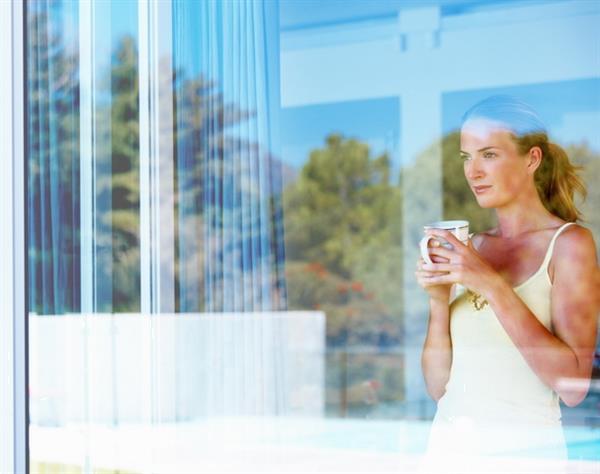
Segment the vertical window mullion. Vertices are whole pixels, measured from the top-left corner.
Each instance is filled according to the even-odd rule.
[[[24,472],[28,471],[27,448],[27,359],[26,275],[25,270],[26,255],[25,238],[25,201],[24,68],[24,7],[22,2],[5,2],[0,7],[0,28],[7,33],[8,40],[0,44],[0,70],[12,72],[0,78],[0,156],[9,157],[0,176],[0,214],[6,230],[0,234],[0,259],[7,270],[0,279],[0,400],[0,472]]]
[[[25,129],[24,100],[25,95],[24,42],[24,28],[25,8],[21,2],[11,2],[13,6],[13,85],[12,89],[13,151],[14,168],[12,176],[14,185],[13,192],[13,244],[12,248],[14,257],[13,270],[14,287],[13,292],[14,342],[14,391],[15,403],[14,446],[15,472],[29,472],[28,447],[28,434],[29,402],[27,393],[28,381],[28,337],[27,280],[26,270],[27,254],[25,227],[26,189]]]
[[[89,317],[96,311],[95,282],[95,209],[94,171],[95,167],[94,138],[95,123],[94,50],[94,26],[93,3],[84,1],[79,3],[79,69],[80,109],[79,113],[80,147],[80,253],[82,337],[82,359],[84,381],[82,381],[83,399],[83,417],[85,428],[85,443],[83,472],[91,472],[91,462],[89,454],[90,440],[89,430],[91,414],[90,392],[91,377],[88,338]]]
[[[149,14],[150,6],[148,0],[139,0],[138,7],[139,19],[139,135],[140,157],[139,161],[140,171],[140,227],[141,303],[141,315],[149,315],[156,309],[153,302],[152,287],[152,260],[151,241],[152,237],[151,218],[151,161],[150,154],[151,150],[150,135],[150,83],[149,44]]]
[[[150,94],[151,86],[150,63],[150,40],[149,36],[150,14],[151,5],[149,0],[138,0],[138,27],[139,41],[138,58],[139,102],[139,146],[140,206],[140,306],[142,322],[142,340],[143,364],[142,368],[144,393],[143,406],[143,415],[150,430],[155,420],[154,413],[153,359],[154,337],[152,315],[157,309],[153,293],[155,289],[152,284],[153,267],[152,256],[152,188],[150,122],[151,113]],[[154,440],[151,434],[147,449],[149,467],[153,464],[152,457]]]

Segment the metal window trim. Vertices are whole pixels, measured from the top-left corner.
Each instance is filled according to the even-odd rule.
[[[13,251],[14,255],[13,272],[14,359],[14,467],[16,473],[29,472],[28,420],[29,416],[28,381],[28,327],[27,284],[26,205],[27,181],[26,162],[26,145],[25,127],[26,119],[25,78],[26,64],[25,60],[26,2],[13,2],[13,132],[13,230]]]
[[[0,290],[0,338],[1,342],[0,373],[0,472],[25,473],[29,471],[28,442],[27,306],[26,263],[26,167],[25,125],[26,115],[24,82],[25,76],[25,2],[6,2],[1,5],[2,28],[9,31],[7,40],[0,47],[1,70],[7,71],[0,80],[3,84],[0,105],[0,113],[2,117],[0,148],[1,156],[8,158],[3,161],[3,171],[0,175],[0,212],[4,227],[0,242],[0,259],[5,267]]]

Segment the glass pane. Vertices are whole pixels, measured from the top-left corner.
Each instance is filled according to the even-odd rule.
[[[299,269],[288,278],[291,305],[322,308],[327,314],[327,349],[326,378],[328,415],[351,418],[333,438],[337,447],[348,447],[368,429],[378,429],[372,418],[382,418],[389,429],[373,436],[372,447],[381,454],[389,447],[384,440],[395,439],[392,451],[403,454],[424,453],[436,405],[423,386],[420,352],[427,327],[427,299],[413,276],[423,224],[442,219],[468,219],[475,233],[495,226],[495,214],[479,206],[466,183],[459,152],[459,131],[463,114],[478,101],[495,94],[511,94],[532,105],[544,120],[552,140],[565,148],[574,164],[583,166],[581,177],[592,184],[599,160],[596,127],[600,124],[597,63],[586,74],[585,58],[596,63],[597,53],[580,45],[584,38],[599,40],[587,20],[599,14],[589,3],[537,2],[526,5],[509,2],[433,2],[427,6],[397,2],[316,2],[290,0],[281,3],[283,157],[287,165],[293,166],[284,213],[292,233],[286,236],[288,262]],[[365,181],[349,179],[346,166],[358,158],[351,148],[368,147],[374,159],[383,146],[372,138],[376,135],[395,137],[386,143],[393,170],[384,202],[390,206],[397,189],[398,205],[389,222],[398,229],[390,243],[376,233],[385,229],[384,221],[377,221],[376,231],[368,227],[381,209],[369,193],[357,202],[350,197],[336,201],[335,193],[345,181],[356,194],[363,189]],[[570,461],[581,460],[581,469],[597,469],[598,432],[597,425],[598,382],[594,382],[585,400],[575,408],[560,406]],[[376,302],[388,287],[394,305],[387,305],[392,325],[377,320],[377,312],[356,300],[342,298],[334,291],[327,292],[327,282],[358,275],[358,268],[345,269],[339,262],[353,262],[363,251],[375,271],[359,281],[366,287],[375,288]],[[535,465],[561,469],[549,444],[536,450],[522,445],[502,454],[526,459]],[[551,30],[578,43],[577,49],[550,53],[555,40],[539,34],[534,39],[515,18],[535,24],[538,32]],[[598,237],[596,193],[590,186],[587,201],[580,203],[585,225]],[[375,108],[358,108],[356,104],[373,104],[384,97],[397,106],[396,116],[386,117]],[[388,346],[361,337],[370,323],[393,342],[399,333],[399,343]],[[335,307],[346,303],[354,309],[339,317]],[[400,357],[387,365],[395,349]],[[592,379],[598,378],[597,355]],[[358,241],[363,231],[367,241]],[[342,157],[335,162],[335,151]]]
[[[467,219],[476,233],[497,225],[494,212],[479,205],[468,185],[459,152],[462,115],[476,102],[499,93],[515,96],[531,105],[543,120],[552,141],[564,148],[588,185],[588,200],[578,203],[600,255],[600,193],[594,184],[600,177],[600,116],[599,5],[585,1],[513,1],[289,0],[33,1],[27,4],[27,101],[29,297],[30,457],[32,472],[170,473],[179,472],[373,472],[415,472],[425,455],[438,405],[425,389],[421,358],[428,322],[428,299],[414,275],[424,224],[443,219]],[[598,348],[588,396],[574,408],[560,404],[570,470],[594,473],[600,465]],[[560,471],[563,466],[545,437],[540,445],[505,448],[495,459],[508,469]],[[490,382],[482,399],[489,406],[512,381],[500,370],[515,360],[503,355],[494,360],[482,349],[473,359],[488,361],[480,377]],[[474,432],[468,418],[460,419],[466,436]]]
[[[113,2],[30,2],[27,7],[27,107],[29,293],[30,459],[32,472],[80,472],[113,466],[97,449],[116,449],[118,441],[106,435],[122,422],[123,411],[131,418],[142,411],[143,382],[136,375],[136,355],[123,351],[133,334],[117,323],[123,315],[132,316],[140,311],[139,107],[138,90],[137,1]],[[126,376],[130,385],[123,384]]]
[[[402,296],[397,290],[402,287],[402,267],[397,264],[402,254],[402,203],[399,185],[399,101],[397,97],[285,108],[282,112],[282,155],[288,175],[284,190],[284,211],[286,226],[286,252],[290,310],[317,309],[327,314],[326,336],[327,354],[325,361],[326,414],[330,416],[389,418],[403,399]]]

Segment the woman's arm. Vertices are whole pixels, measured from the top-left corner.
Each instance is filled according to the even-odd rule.
[[[551,315],[554,334],[544,327],[504,280],[500,279],[488,287],[484,294],[501,323],[530,366],[543,382],[554,390],[568,406],[575,406],[584,399],[588,391],[596,342],[597,320],[600,309],[600,271],[598,267],[593,237],[587,228],[573,226],[557,238],[553,255],[554,275],[551,296]]]
[[[445,387],[448,381],[452,359],[452,348],[450,336],[449,317],[449,306],[447,302],[430,299],[430,312],[428,329],[422,355],[422,368],[428,393],[436,401],[440,399],[445,392]]]
[[[439,274],[439,272],[423,271],[424,260],[420,259],[417,263],[417,271],[415,272],[419,285],[425,289],[429,295],[429,313],[428,328],[421,359],[422,369],[427,390],[430,396],[437,401],[443,396],[449,378],[452,359],[452,347],[450,331],[450,316],[449,304],[452,296],[453,284],[438,284],[430,282],[431,277]],[[432,240],[430,254],[433,262],[440,263],[448,262],[446,258],[438,256],[437,251],[440,247],[438,241]]]
[[[573,226],[560,235],[556,242],[553,256],[554,268],[554,279],[552,289],[552,322],[554,334],[545,328],[505,280],[471,249],[461,244],[452,234],[441,231],[439,235],[454,245],[455,251],[443,250],[450,263],[425,265],[426,270],[448,272],[444,275],[434,277],[430,280],[439,284],[457,282],[483,295],[488,301],[507,333],[523,355],[529,365],[543,382],[555,390],[567,405],[574,406],[582,401],[588,390],[596,338],[597,320],[600,309],[600,277],[592,235],[587,229]],[[574,379],[584,382],[576,384],[567,383]]]

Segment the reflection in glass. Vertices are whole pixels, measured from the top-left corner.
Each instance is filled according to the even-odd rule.
[[[30,441],[32,466],[78,472],[190,472],[227,470],[237,472],[323,467],[409,472],[423,448],[434,406],[422,390],[419,360],[425,313],[423,295],[413,283],[414,258],[423,221],[461,216],[485,226],[493,218],[475,205],[454,158],[458,147],[456,125],[466,107],[480,96],[503,91],[520,94],[550,119],[549,128],[584,167],[588,184],[598,179],[598,74],[589,58],[599,12],[592,2],[541,2],[523,7],[514,2],[430,2],[422,9],[400,2],[284,0],[220,1],[122,1],[28,1],[28,221],[30,328]],[[579,407],[563,411],[571,458],[581,460],[583,473],[598,466],[598,390]],[[547,69],[515,66],[515,42],[545,53],[527,59],[556,53],[545,32],[563,38],[565,64]],[[599,187],[592,186],[584,209],[590,226],[598,236]],[[533,37],[527,21],[540,22]],[[472,68],[476,59],[485,69]]]
[[[181,467],[174,458],[164,461],[156,447],[171,442],[170,423],[182,423],[201,437],[212,430],[206,418],[322,412],[322,314],[283,313],[287,306],[284,274],[283,217],[281,203],[281,171],[278,159],[278,3],[196,2],[151,3],[127,2],[33,3],[29,11],[29,168],[30,288],[31,460],[34,470],[57,469],[155,471],[155,463],[164,463],[168,473]],[[173,41],[154,21],[172,19]],[[312,403],[305,406],[303,393],[311,395]],[[159,305],[148,304],[160,293]],[[124,435],[138,433],[124,442]]]
[[[28,17],[28,147],[28,192],[29,302],[30,311],[40,314],[59,314],[78,311],[80,307],[79,204],[79,125],[78,52],[74,44],[66,42],[58,26],[68,24],[71,28],[76,25],[73,16],[77,10],[68,12],[63,9],[39,3],[31,4]]]
[[[286,309],[286,294],[283,270],[284,258],[281,198],[281,166],[277,157],[278,90],[277,29],[278,8],[275,2],[194,2],[174,1],[173,6],[174,39],[173,44],[176,144],[177,227],[179,231],[176,248],[179,263],[177,290],[178,309],[183,312],[203,310],[210,312]]]

